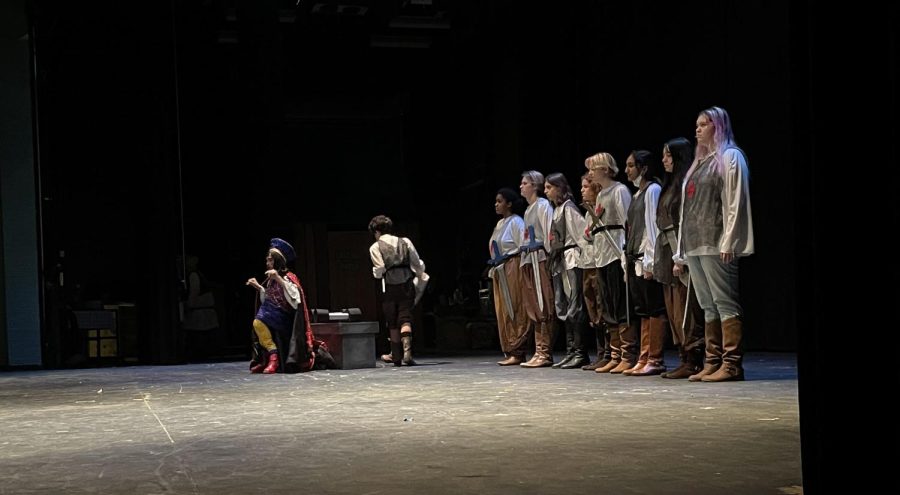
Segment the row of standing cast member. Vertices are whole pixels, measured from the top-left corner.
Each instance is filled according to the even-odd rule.
[[[583,226],[583,215],[574,203],[571,189],[563,174],[552,174],[546,178],[538,171],[528,171],[522,174],[520,193],[528,203],[523,219],[512,212],[519,195],[510,189],[501,189],[496,196],[495,210],[502,218],[496,225],[489,244],[492,268],[489,273],[492,278],[501,344],[506,358],[497,364],[504,366],[517,364],[527,368],[554,366],[576,367],[586,363],[583,326],[587,324],[583,292],[583,252],[579,239]],[[556,318],[562,323],[566,331],[567,355],[563,361],[554,365],[552,356],[553,328]],[[526,362],[527,344],[533,335],[536,348],[531,359]]]
[[[511,213],[515,195],[510,189],[497,192],[495,209],[501,216],[490,242],[496,310],[505,359],[497,364],[530,367],[553,366],[641,376],[661,374],[666,378],[688,378],[692,381],[723,381],[743,379],[741,310],[738,300],[737,258],[754,252],[746,159],[735,143],[727,112],[717,106],[699,113],[696,129],[696,153],[685,138],[671,139],[663,148],[664,173],[648,151],[634,150],[626,161],[626,175],[638,190],[634,193],[613,178],[620,172],[612,155],[600,152],[584,161],[589,172],[582,179],[582,196],[588,211],[581,217],[564,176],[552,173],[545,182],[536,170],[523,173],[520,190],[529,204],[524,220]],[[554,366],[551,351],[553,317],[561,321],[566,329],[567,357]],[[671,329],[682,363],[668,373],[662,357],[667,327]],[[585,328],[594,328],[598,350],[597,360],[585,365]],[[525,362],[525,345],[534,329],[535,355]],[[705,363],[701,369],[701,342],[705,341]],[[542,189],[550,200],[537,196]]]

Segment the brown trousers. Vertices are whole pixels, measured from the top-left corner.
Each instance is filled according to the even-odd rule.
[[[529,319],[533,322],[535,345],[535,354],[545,359],[552,361],[552,331],[555,317],[554,296],[551,279],[546,261],[540,261],[539,266],[541,281],[541,295],[543,303],[543,311],[540,310],[538,303],[538,295],[535,288],[533,267],[532,263],[526,263],[522,268],[522,291],[525,309]]]
[[[688,304],[688,316],[685,322],[685,299],[688,295],[686,286],[677,281],[675,286],[664,285],[663,290],[666,309],[674,342],[681,352],[692,352],[704,348],[704,313],[698,302],[693,290],[691,292]],[[686,323],[685,328],[682,324]]]
[[[597,268],[587,268],[583,270],[583,294],[588,313],[589,320],[593,327],[598,328],[602,328],[602,304],[599,271]]]
[[[583,270],[583,294],[591,328],[594,330],[597,349],[597,360],[599,361],[611,357],[610,336],[607,331],[607,327],[603,320],[603,305],[601,289],[600,272],[598,268],[587,268]]]
[[[514,318],[510,318],[507,310],[500,283],[495,277],[492,281],[495,312],[497,319],[501,349],[505,354],[524,358],[527,351],[529,320],[523,302],[522,275],[523,271],[519,266],[519,258],[515,257],[510,259],[497,269],[505,272]]]

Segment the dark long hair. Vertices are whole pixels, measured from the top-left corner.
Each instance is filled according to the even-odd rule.
[[[573,196],[572,189],[564,175],[560,173],[553,173],[547,176],[546,181],[555,187],[560,190],[560,198],[558,198],[558,204],[561,205],[566,201],[572,199]]]
[[[686,174],[694,159],[694,148],[688,139],[681,137],[676,137],[666,142],[664,146],[672,156],[673,164],[673,169],[671,173],[666,173],[662,185],[662,191],[664,192],[670,187],[680,188]]]
[[[634,158],[636,166],[639,170],[645,166],[647,171],[641,174],[645,181],[650,182],[655,182],[660,183],[664,170],[661,164],[658,160],[654,160],[652,153],[646,150],[633,150],[631,154]]]

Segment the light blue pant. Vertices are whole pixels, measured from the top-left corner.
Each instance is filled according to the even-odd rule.
[[[705,314],[705,321],[724,320],[742,315],[739,296],[738,258],[727,264],[723,263],[718,255],[703,255],[701,256],[687,256],[687,262],[690,272],[692,289],[696,291],[697,299]]]

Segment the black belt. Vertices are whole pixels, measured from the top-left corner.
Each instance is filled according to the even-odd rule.
[[[562,253],[571,249],[576,248],[579,246],[577,245],[567,245],[559,249],[553,249],[552,252],[555,253]]]
[[[621,229],[624,230],[624,226],[616,224],[617,225],[608,225],[600,226],[596,227],[591,231],[592,235],[604,231],[613,230],[617,230]]]
[[[642,260],[644,257],[644,253],[634,254],[632,254],[626,253],[626,258],[630,261],[634,262],[632,261]]]

